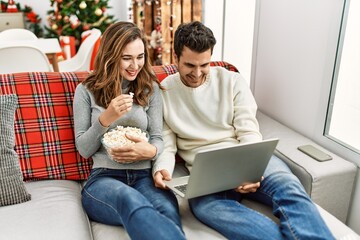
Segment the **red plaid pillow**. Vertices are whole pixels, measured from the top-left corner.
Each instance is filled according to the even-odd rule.
[[[16,94],[18,97],[19,106],[15,114],[15,121],[14,125],[16,144],[15,149],[18,154],[21,168],[25,180],[36,179],[66,179],[79,180],[86,179],[90,171],[92,164],[91,160],[86,160],[79,155],[75,147],[73,126],[72,107],[73,95],[77,84],[86,78],[88,72],[70,73],[43,73],[35,72],[33,73],[20,73],[0,75],[0,94]]]
[[[209,64],[212,66],[220,66],[225,68],[230,71],[239,72],[237,68],[233,65],[224,61],[214,61]]]

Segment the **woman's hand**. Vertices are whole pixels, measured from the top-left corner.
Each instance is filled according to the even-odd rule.
[[[235,191],[241,193],[245,194],[246,193],[256,192],[257,190],[260,186],[260,180],[259,182],[253,183],[246,183],[236,188]],[[265,178],[263,177],[262,176],[261,181]]]
[[[110,150],[111,155],[114,160],[120,163],[130,163],[136,161],[146,160],[151,159],[155,156],[157,151],[156,147],[152,145],[145,140],[144,139],[126,134],[126,137],[134,142],[134,144],[121,147],[115,147]]]
[[[100,115],[99,120],[102,125],[106,127],[107,127],[113,122],[131,110],[133,102],[133,96],[128,94],[122,94],[112,100],[106,110]]]

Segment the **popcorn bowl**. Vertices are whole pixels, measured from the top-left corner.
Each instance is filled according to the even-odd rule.
[[[102,144],[105,148],[107,151],[109,158],[115,161],[112,157],[110,153],[110,148],[125,146],[135,144],[134,142],[128,139],[125,135],[126,134],[141,138],[147,141],[148,141],[148,133],[144,132],[140,129],[135,127],[131,127],[117,126],[116,128],[112,129],[105,133],[101,140]]]

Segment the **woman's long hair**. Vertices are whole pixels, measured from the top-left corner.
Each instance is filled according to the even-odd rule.
[[[142,106],[147,105],[149,98],[153,92],[153,81],[160,85],[158,80],[152,69],[149,57],[147,42],[142,32],[134,23],[128,22],[118,22],[109,26],[102,35],[100,46],[95,59],[94,66],[94,70],[87,78],[84,83],[89,90],[94,95],[96,103],[100,106],[107,108],[111,100],[122,94],[122,85],[123,77],[120,73],[120,63],[123,51],[127,44],[137,39],[141,39],[144,45],[145,56],[144,65],[140,71],[135,81],[129,81],[129,92],[134,92],[134,102]]]

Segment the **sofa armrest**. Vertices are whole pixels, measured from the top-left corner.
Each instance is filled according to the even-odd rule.
[[[260,130],[263,135],[264,139],[276,137],[280,139],[275,152],[276,155],[286,162],[293,172],[299,179],[307,192],[313,200],[313,201],[345,223],[346,221],[357,170],[356,165],[328,151],[309,139],[258,111],[257,117],[259,122]],[[332,160],[323,162],[319,162],[299,151],[296,147],[310,143],[332,156]]]

